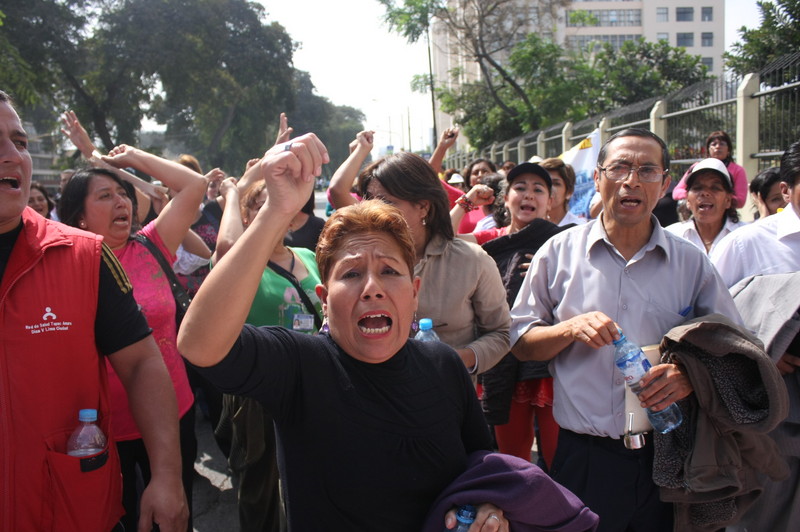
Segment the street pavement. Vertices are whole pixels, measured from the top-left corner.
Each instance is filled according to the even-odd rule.
[[[236,498],[226,460],[216,444],[210,423],[198,408],[196,418],[196,433],[198,441],[198,455],[195,465],[195,475],[193,489],[193,528],[195,532],[223,532],[239,530],[236,503]]]

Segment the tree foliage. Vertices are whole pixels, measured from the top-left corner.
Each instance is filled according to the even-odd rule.
[[[725,67],[741,75],[751,72],[758,72],[770,63],[784,55],[800,50],[800,0],[775,0],[774,2],[764,1],[756,2],[761,13],[761,25],[756,29],[739,28],[740,40],[733,44],[730,52],[724,52]]]
[[[108,150],[120,143],[135,143],[142,119],[147,116],[167,126],[167,136],[198,156],[205,166],[220,166],[236,172],[248,159],[262,154],[273,140],[280,111],[294,111],[297,73],[291,62],[295,44],[281,25],[267,22],[263,7],[247,0],[34,0],[3,6],[5,18],[0,29],[0,85],[15,94],[20,103],[46,108],[49,124],[37,124],[37,128],[52,129],[60,110],[74,108],[91,134]],[[336,120],[336,107],[327,102],[327,112],[309,115],[308,130],[320,131],[328,120]],[[24,108],[26,117],[36,114],[29,108]]]
[[[566,50],[553,41],[557,11],[571,3],[563,0],[543,0],[536,2],[520,0],[378,0],[386,7],[386,18],[395,30],[410,40],[420,38],[430,24],[444,33],[453,48],[467,61],[476,65],[480,76],[472,81],[464,70],[452,71],[453,83],[445,83],[441,79],[435,92],[444,111],[454,115],[473,145],[482,146],[566,120],[578,120],[606,110],[670,92],[674,88],[703,79],[706,73],[700,58],[688,56],[683,49],[671,48],[665,42],[650,43],[642,40],[626,42],[617,52],[608,45],[589,50]],[[578,11],[571,14],[573,23],[597,24],[589,12]],[[528,33],[527,28],[537,28],[536,33]]]
[[[493,89],[509,102],[506,106],[496,105],[489,94],[491,84],[485,81],[457,86],[451,90],[440,90],[438,94],[444,111],[453,114],[474,146],[483,146],[568,120],[577,121],[616,108],[668,93],[706,78],[706,70],[699,57],[687,55],[683,49],[669,47],[665,42],[626,41],[619,51],[606,44],[591,52],[566,50],[549,39],[529,33],[526,38],[514,47],[506,63],[507,72],[526,95],[524,103],[512,97],[517,93],[496,76]]]

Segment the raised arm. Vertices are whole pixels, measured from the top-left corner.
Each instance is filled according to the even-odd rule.
[[[459,132],[459,128],[446,128],[443,132],[439,141],[429,161],[429,162],[437,174],[441,174],[443,172],[442,163],[443,162],[447,152],[456,142]]]
[[[234,178],[228,178],[223,181],[220,187],[220,194],[224,199],[224,207],[217,236],[217,240],[215,250],[211,260],[214,265],[225,255],[244,232],[244,227],[240,210],[240,195]]]
[[[487,185],[478,184],[471,188],[470,191],[460,197],[455,206],[451,208],[450,215],[451,223],[455,235],[462,239],[473,243],[477,243],[475,236],[471,233],[459,233],[458,229],[461,222],[468,209],[472,210],[491,203],[495,200],[493,190]]]
[[[167,248],[174,253],[184,238],[190,226],[196,218],[198,209],[205,195],[207,184],[207,179],[181,164],[158,157],[142,150],[125,145],[120,145],[103,158],[105,162],[116,167],[133,167],[162,181],[174,194],[173,198],[158,215],[155,221],[155,228]]]
[[[361,131],[357,135],[355,140],[350,144],[351,152],[349,156],[336,171],[332,177],[328,189],[328,193],[331,204],[336,208],[341,208],[356,203],[357,200],[351,195],[350,191],[362,165],[369,155],[374,145],[374,131]]]
[[[119,169],[104,162],[101,153],[97,151],[85,129],[81,124],[74,111],[66,111],[61,118],[63,126],[60,130],[68,136],[73,143],[79,150],[85,159],[89,160],[93,165],[114,171],[122,178],[134,185],[139,203],[143,208],[145,213],[149,210],[150,198],[159,193],[167,193],[167,187],[156,187],[150,183],[124,170]]]
[[[216,364],[226,356],[238,337],[245,321],[265,267],[276,245],[281,242],[292,218],[306,202],[314,187],[315,177],[321,173],[321,165],[330,161],[326,150],[315,134],[306,134],[286,144],[274,146],[265,155],[258,166],[260,174],[267,184],[268,199],[246,231],[212,270],[202,285],[185,316],[178,334],[178,347],[183,356],[195,365],[207,367]],[[218,312],[221,307],[226,312]]]

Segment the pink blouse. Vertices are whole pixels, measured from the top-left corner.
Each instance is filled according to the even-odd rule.
[[[193,395],[188,380],[185,367],[176,345],[177,329],[175,321],[175,302],[166,276],[157,261],[146,247],[137,241],[130,240],[125,247],[114,252],[128,276],[134,289],[133,293],[136,301],[141,306],[149,325],[153,330],[153,336],[161,352],[176,393],[179,412],[179,416],[183,416],[193,405]],[[120,380],[107,361],[112,410],[112,427],[115,440],[121,441],[142,438],[130,411],[127,396]],[[165,246],[152,222],[139,232],[149,238],[172,264],[176,257]]]

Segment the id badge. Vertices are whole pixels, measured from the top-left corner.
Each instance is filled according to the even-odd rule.
[[[293,330],[297,331],[306,332],[314,330],[314,316],[310,314],[295,314],[293,317]]]

